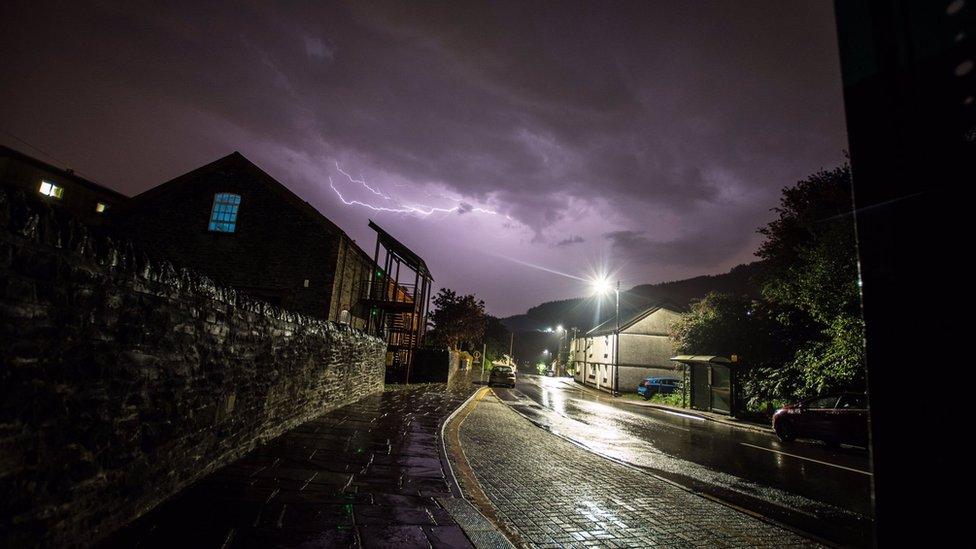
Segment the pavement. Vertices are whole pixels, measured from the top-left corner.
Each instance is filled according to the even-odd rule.
[[[804,441],[782,443],[773,434],[712,421],[680,409],[635,406],[603,393],[585,389],[570,379],[522,375],[515,389],[493,388],[499,399],[540,428],[556,434],[601,456],[636,468],[701,494],[778,522],[831,543],[848,546],[870,546],[872,529],[870,487],[871,474],[866,450],[850,447],[830,448],[822,444]]]
[[[800,547],[817,546],[816,542],[795,532],[700,495],[629,465],[600,456],[556,434],[546,431],[517,413],[497,396],[502,390],[483,390],[451,423],[457,423],[462,455],[450,454],[455,470],[471,469],[472,476],[459,473],[458,478],[466,495],[476,502],[484,496],[492,508],[483,510],[487,514],[493,514],[517,545],[529,547]]]
[[[383,392],[318,417],[257,448],[185,489],[102,543],[106,547],[424,547],[445,548],[533,546],[815,546],[815,540],[747,508],[678,481],[690,477],[705,486],[753,489],[747,480],[727,481],[729,474],[711,469],[707,461],[721,458],[720,467],[801,476],[807,484],[836,491],[838,478],[823,477],[823,464],[808,456],[797,463],[767,452],[745,452],[741,436],[768,450],[765,433],[738,430],[683,414],[604,402],[608,397],[581,391],[575,383],[524,375],[515,389],[479,389],[479,382],[462,374],[451,383],[390,386]],[[846,480],[858,479],[855,457]],[[690,447],[699,463],[681,454]],[[851,483],[845,490],[856,493],[860,486]]]
[[[463,376],[456,383],[389,386],[385,391],[323,415],[288,432],[202,479],[103,542],[105,547],[407,547],[464,548],[476,545],[483,547],[508,547],[506,539],[461,497],[449,467],[442,460],[441,423],[469,397],[476,388]]]

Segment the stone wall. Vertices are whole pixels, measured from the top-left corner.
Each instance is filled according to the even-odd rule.
[[[201,476],[287,429],[327,411],[383,389],[385,342],[347,327],[282,311],[164,262],[154,262],[107,230],[80,225],[19,192],[0,187],[0,546],[88,546]]]

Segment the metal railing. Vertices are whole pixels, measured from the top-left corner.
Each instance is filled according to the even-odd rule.
[[[398,303],[414,303],[415,285],[411,284],[394,284],[393,280],[386,278],[377,278],[375,279],[363,280],[356,284],[355,292],[357,297],[362,300]]]

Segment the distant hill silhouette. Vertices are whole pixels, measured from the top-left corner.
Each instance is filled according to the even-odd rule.
[[[693,300],[699,299],[711,292],[723,292],[758,295],[759,291],[757,276],[763,268],[760,261],[733,267],[730,272],[718,275],[705,275],[687,279],[660,283],[639,285],[621,293],[621,318],[627,317],[628,313],[657,303],[666,302],[686,309]],[[613,313],[612,299],[599,300],[592,297],[581,297],[543,303],[531,308],[524,314],[503,318],[502,322],[511,330],[520,332],[544,330],[561,324],[566,327],[576,327],[584,331],[611,317]]]

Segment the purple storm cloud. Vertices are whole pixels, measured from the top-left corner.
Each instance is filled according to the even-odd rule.
[[[846,144],[835,31],[831,2],[530,2],[417,4],[408,2],[186,3],[178,7],[145,2],[53,4],[14,2],[3,5],[3,82],[0,86],[0,142],[36,156],[13,135],[52,155],[42,159],[71,168],[131,196],[237,149],[320,210],[369,250],[374,236],[365,224],[371,217],[425,258],[438,284],[483,297],[490,313],[509,316],[545,300],[577,296],[589,291],[580,280],[596,270],[617,271],[625,286],[718,272],[751,259],[758,241],[755,229],[770,218],[781,188],[820,168],[840,164]]]

